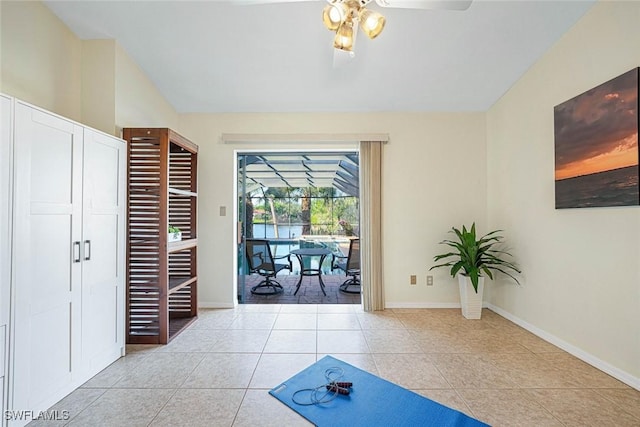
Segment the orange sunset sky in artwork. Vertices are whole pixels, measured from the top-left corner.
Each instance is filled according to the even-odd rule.
[[[638,165],[638,70],[634,69],[620,76],[559,105],[554,109],[555,129],[555,151],[556,156],[555,179],[559,180],[631,166]]]

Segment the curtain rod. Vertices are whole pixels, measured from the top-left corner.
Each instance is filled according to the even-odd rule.
[[[221,133],[221,143],[226,144],[251,143],[278,143],[285,142],[296,143],[319,142],[326,142],[330,143],[339,142],[358,142],[379,141],[385,143],[389,142],[389,134],[361,134],[357,133],[319,134],[312,133],[304,134],[300,133],[288,134],[251,134]]]

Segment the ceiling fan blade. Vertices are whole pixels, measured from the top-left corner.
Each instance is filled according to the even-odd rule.
[[[473,0],[375,0],[378,5],[382,7],[393,8],[424,9],[455,10],[465,10],[469,8]]]

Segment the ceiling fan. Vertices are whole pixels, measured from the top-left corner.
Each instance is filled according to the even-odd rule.
[[[365,6],[374,1],[378,6],[386,8],[424,9],[457,10],[465,10],[469,8],[472,0],[327,0],[328,4],[323,8],[322,19],[328,30],[335,32],[334,47],[337,51],[348,53],[350,57],[354,56],[353,50],[357,33],[357,27],[360,26],[361,30],[371,39],[377,38],[384,28],[386,21],[383,15],[375,10],[369,9]],[[308,1],[316,0],[252,0],[251,3],[282,3]]]

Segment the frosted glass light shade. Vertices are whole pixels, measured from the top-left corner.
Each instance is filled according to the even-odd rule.
[[[343,4],[337,3],[339,4],[330,4],[326,6],[323,10],[323,22],[327,28],[332,31],[336,31],[344,20],[346,15],[346,9]]]
[[[350,19],[341,24],[339,28],[336,33],[334,41],[334,47],[341,50],[348,51],[352,51],[354,42],[353,23]]]
[[[371,39],[373,39],[379,35],[382,31],[384,27],[386,21],[383,15],[375,11],[363,8],[360,12],[359,19],[360,23],[360,27],[365,34]]]

